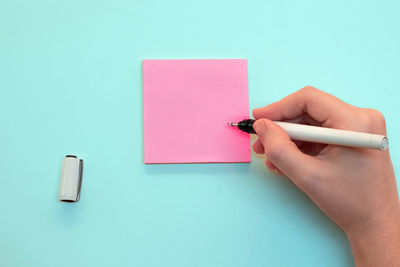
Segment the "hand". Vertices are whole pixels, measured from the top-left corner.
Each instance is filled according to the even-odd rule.
[[[346,232],[352,248],[356,265],[363,266],[400,266],[400,207],[395,177],[389,151],[378,151],[370,149],[352,148],[303,142],[291,141],[286,132],[272,121],[289,121],[331,128],[351,130],[386,135],[385,119],[381,113],[372,109],[359,108],[348,104],[329,94],[311,87],[306,87],[277,102],[262,108],[252,110],[255,121],[254,128],[259,138],[253,145],[253,149],[256,153],[265,154],[267,158],[266,163],[267,167],[287,176],[301,189],[334,221]]]

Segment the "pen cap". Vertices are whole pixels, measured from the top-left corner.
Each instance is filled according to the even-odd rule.
[[[75,202],[79,200],[80,196],[81,185],[82,177],[83,164],[83,160],[79,159],[73,155],[68,155],[63,159],[62,168],[60,185],[59,194],[59,200],[65,202]]]

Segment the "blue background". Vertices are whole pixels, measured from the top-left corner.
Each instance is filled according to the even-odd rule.
[[[380,109],[386,117],[392,157],[397,175],[400,167],[400,120],[398,116],[400,43],[398,10],[400,6],[397,1],[227,1],[204,0],[200,1],[131,1],[123,0],[53,1],[1,0],[0,5],[0,217],[0,266],[17,266],[254,266],[354,266],[346,235],[287,179],[272,174],[263,166],[264,160],[254,155],[252,164],[229,164],[143,165],[142,63],[142,59],[229,58],[247,58],[249,67],[250,108],[260,107],[277,100],[306,85],[313,85],[355,105]],[[57,202],[62,157],[67,154],[76,154],[85,161],[81,201],[75,204]]]

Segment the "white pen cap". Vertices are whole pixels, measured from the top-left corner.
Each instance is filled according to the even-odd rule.
[[[67,155],[63,160],[62,166],[61,179],[59,193],[59,200],[65,202],[75,202],[79,200],[80,196],[81,184],[82,178],[83,164],[83,160],[76,157],[78,156],[71,155]]]

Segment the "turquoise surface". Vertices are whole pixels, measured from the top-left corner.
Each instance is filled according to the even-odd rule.
[[[397,1],[211,1],[131,1],[123,0],[53,1],[1,0],[0,5],[0,194],[0,265],[4,267],[89,266],[309,266],[341,267],[354,265],[348,242],[343,232],[333,223],[299,190],[287,179],[271,174],[263,165],[264,160],[253,155],[252,164],[229,164],[143,165],[142,61],[146,59],[205,58],[247,58],[249,67],[250,108],[260,107],[277,100],[306,85],[313,85],[356,105],[380,109],[386,117],[392,158],[398,175],[400,164],[400,120],[398,116],[400,43],[398,10],[400,6]],[[75,154],[84,159],[85,164],[81,200],[75,204],[61,203],[57,200],[62,158],[67,154]]]

